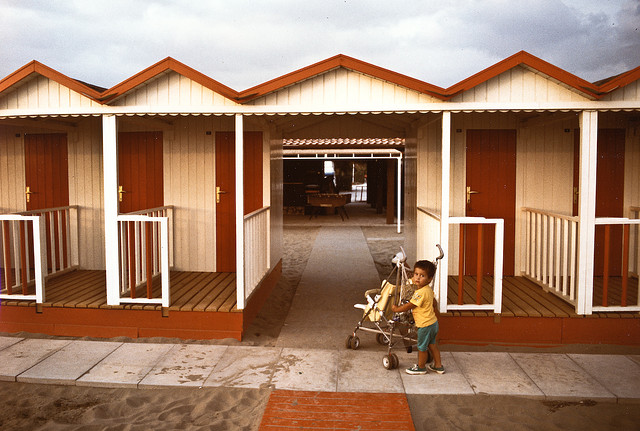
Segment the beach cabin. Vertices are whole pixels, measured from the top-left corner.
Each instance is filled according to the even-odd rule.
[[[386,159],[389,183],[404,187],[387,188],[387,207],[394,206],[395,221],[405,234],[405,247],[411,260],[435,258],[437,243],[446,251],[434,286],[444,321],[441,337],[449,341],[517,343],[605,343],[640,344],[640,304],[638,299],[640,176],[640,113],[639,68],[592,84],[525,52],[520,52],[446,89],[340,54],[238,93],[169,57],[110,89],[97,88],[66,77],[34,61],[0,82],[0,203],[2,227],[2,301],[0,323],[5,331],[27,330],[65,335],[175,336],[185,338],[240,337],[280,274],[282,251],[283,158],[300,157],[301,151],[284,152],[282,142],[350,142],[348,149],[311,149],[307,156],[337,161],[340,157]],[[41,180],[51,189],[69,190],[62,197],[35,204],[43,193],[30,176],[47,174],[44,165],[67,173],[67,185]],[[403,150],[366,152],[363,141],[403,142]]]
[[[3,331],[43,332],[53,335],[206,338],[239,338],[278,279],[281,269],[281,162],[273,145],[270,126],[260,117],[245,117],[233,111],[239,106],[236,92],[169,57],[110,89],[98,89],[69,78],[34,61],[0,82],[0,139],[2,248],[0,325]]]

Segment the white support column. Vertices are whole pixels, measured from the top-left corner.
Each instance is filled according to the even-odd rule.
[[[402,178],[402,156],[397,158],[397,190],[396,194],[397,198],[397,202],[396,206],[397,212],[397,233],[402,233],[401,226],[401,219],[402,197],[402,192],[401,188]]]
[[[242,114],[235,114],[235,200],[236,222],[236,264],[237,308],[241,310],[245,308],[244,249],[244,180],[243,163],[244,153],[243,149],[244,145],[243,134],[243,118]]]
[[[118,210],[118,192],[117,139],[117,117],[113,115],[103,115],[102,120],[103,142],[103,165],[104,189],[105,246],[106,277],[107,305],[119,305],[119,282],[120,274],[118,242],[118,226],[117,222]]]
[[[580,136],[579,207],[578,270],[576,309],[576,314],[592,314],[594,258],[595,240],[596,174],[597,156],[597,143],[598,121],[597,111],[583,111],[580,115]]]
[[[447,293],[448,285],[447,281],[448,277],[449,237],[449,217],[450,195],[450,170],[451,148],[451,112],[445,111],[442,115],[442,142],[441,169],[442,173],[441,182],[441,206],[440,229],[440,243],[444,252],[444,256],[440,261],[438,270],[439,274],[439,308],[442,313],[447,312]]]

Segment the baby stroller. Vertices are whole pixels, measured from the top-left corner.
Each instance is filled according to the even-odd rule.
[[[396,254],[392,260],[394,267],[389,275],[382,283],[380,289],[373,289],[365,291],[365,298],[368,304],[355,304],[354,307],[364,310],[362,318],[357,324],[352,334],[347,337],[345,345],[348,349],[358,349],[360,345],[360,340],[356,333],[359,330],[376,334],[376,341],[382,345],[387,345],[387,352],[382,361],[384,367],[389,370],[397,368],[399,363],[397,355],[391,351],[398,343],[402,342],[402,346],[408,353],[412,353],[413,347],[417,345],[417,331],[410,311],[403,313],[392,313],[391,304],[399,305],[408,301],[414,293],[413,284],[409,282],[410,278],[407,273],[409,269],[406,265],[406,255],[401,246],[401,251]],[[444,253],[439,243],[437,246],[440,253],[434,262],[437,270],[438,261],[444,257]],[[396,285],[389,283],[395,273]]]

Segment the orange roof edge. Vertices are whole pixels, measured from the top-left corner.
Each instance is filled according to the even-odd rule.
[[[166,58],[158,62],[103,92],[102,96],[106,103],[144,83],[167,70],[172,70],[218,93],[231,100],[237,101],[238,97],[238,92],[232,89],[186,65],[170,57]]]
[[[63,74],[35,60],[33,60],[1,80],[0,81],[0,93],[4,91],[8,88],[18,83],[33,73],[37,73],[71,89],[96,101],[99,101],[99,92],[78,81]]]
[[[610,80],[598,87],[602,93],[608,93],[618,88],[623,87],[627,85],[640,79],[640,66],[635,68],[621,74]]]
[[[384,80],[439,98],[443,98],[444,89],[417,79],[350,57],[343,54],[339,54],[334,56],[286,74],[240,92],[239,98],[244,102],[248,101],[330,70],[339,67],[343,67]]]
[[[500,74],[521,64],[525,64],[582,92],[596,98],[601,96],[597,86],[562,69],[535,56],[525,51],[521,51],[455,84],[447,89],[448,100],[461,92],[468,90]]]

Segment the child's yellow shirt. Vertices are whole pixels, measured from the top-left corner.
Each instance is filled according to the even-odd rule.
[[[412,309],[412,314],[417,327],[427,327],[438,321],[433,307],[434,301],[434,293],[430,286],[427,285],[415,291],[410,301],[412,304],[416,305],[416,308]]]

